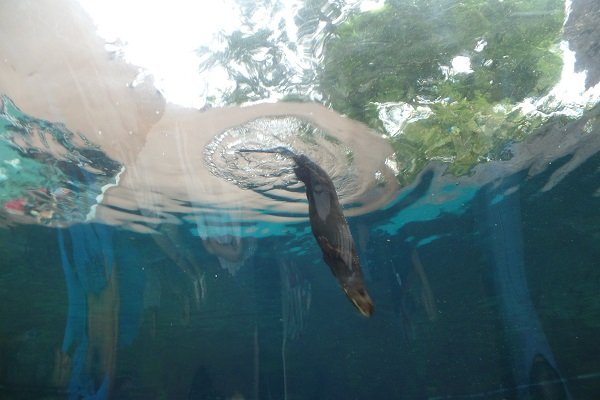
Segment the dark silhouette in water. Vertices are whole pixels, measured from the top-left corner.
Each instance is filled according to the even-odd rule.
[[[492,271],[496,293],[512,363],[512,372],[515,385],[517,399],[548,400],[572,399],[568,388],[563,381],[530,294],[525,267],[525,240],[523,234],[521,215],[521,193],[519,185],[523,182],[524,172],[510,175],[495,183],[486,185],[483,189],[485,218],[480,219],[484,224],[481,229],[487,234],[492,257]]]
[[[269,149],[240,149],[239,152],[271,153],[281,154],[294,160],[295,164],[294,171],[297,178],[305,184],[307,197],[309,204],[309,214],[312,231],[322,251],[324,259],[349,299],[364,316],[370,317],[374,310],[373,303],[365,287],[360,264],[350,230],[343,214],[333,182],[326,172],[314,162],[304,155],[298,155],[283,146]]]

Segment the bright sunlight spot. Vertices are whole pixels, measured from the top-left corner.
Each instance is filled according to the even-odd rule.
[[[229,32],[239,26],[239,13],[235,3],[228,1],[211,2],[209,6],[206,2],[179,0],[142,2],[134,0],[79,0],[83,7],[92,17],[97,26],[98,32],[108,43],[112,43],[122,48],[124,60],[149,71],[154,78],[156,87],[162,92],[168,101],[185,106],[201,108],[204,104],[203,94],[206,88],[205,78],[201,79],[198,71],[200,60],[195,50],[202,45],[208,45],[214,42],[214,36],[218,31]]]

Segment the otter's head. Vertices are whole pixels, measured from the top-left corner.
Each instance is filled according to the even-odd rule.
[[[344,285],[343,287],[344,291],[349,299],[362,315],[366,317],[370,317],[374,311],[374,307],[373,302],[362,283],[359,284],[355,283],[356,284]]]

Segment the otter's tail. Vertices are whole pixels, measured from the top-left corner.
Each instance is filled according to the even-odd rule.
[[[293,160],[295,164],[294,169],[295,174],[298,179],[306,184],[310,176],[309,169],[315,169],[322,170],[316,164],[303,154],[298,155],[289,149],[283,146],[279,146],[277,147],[262,149],[248,149],[244,148],[236,150],[239,153],[271,153],[280,154]],[[322,174],[326,174],[323,170]]]
[[[295,159],[297,156],[294,152],[287,148],[282,146],[278,146],[278,147],[269,148],[265,149],[238,149],[237,152],[246,153],[274,153],[279,154]]]

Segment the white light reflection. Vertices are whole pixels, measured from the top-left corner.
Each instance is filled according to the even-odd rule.
[[[557,114],[563,115],[575,118],[580,117],[586,109],[597,103],[600,99],[600,83],[586,90],[585,84],[587,71],[575,72],[575,65],[576,59],[575,54],[569,47],[568,42],[564,41],[560,45],[560,49],[563,61],[563,66],[560,80],[552,90],[545,96],[539,99],[531,98],[526,99],[515,107],[525,113],[537,113],[549,116]]]
[[[473,72],[471,66],[471,61],[469,57],[465,56],[457,56],[453,58],[451,63],[452,67],[452,75],[457,74],[462,74],[460,73],[469,74]]]
[[[361,12],[375,11],[381,8],[385,5],[385,1],[383,0],[367,0],[361,2],[359,7]]]
[[[231,1],[222,1],[210,3],[182,0],[140,2],[135,0],[78,0],[93,19],[97,27],[99,35],[109,43],[117,44],[122,42],[122,55],[126,61],[148,70],[154,78],[156,87],[160,90],[168,101],[185,106],[201,108],[204,104],[203,94],[206,90],[207,77],[199,74],[200,59],[195,50],[202,45],[215,45],[214,36],[217,32],[230,32],[239,26],[240,16],[235,3]],[[218,79],[225,80],[224,76],[217,76],[210,80]]]

